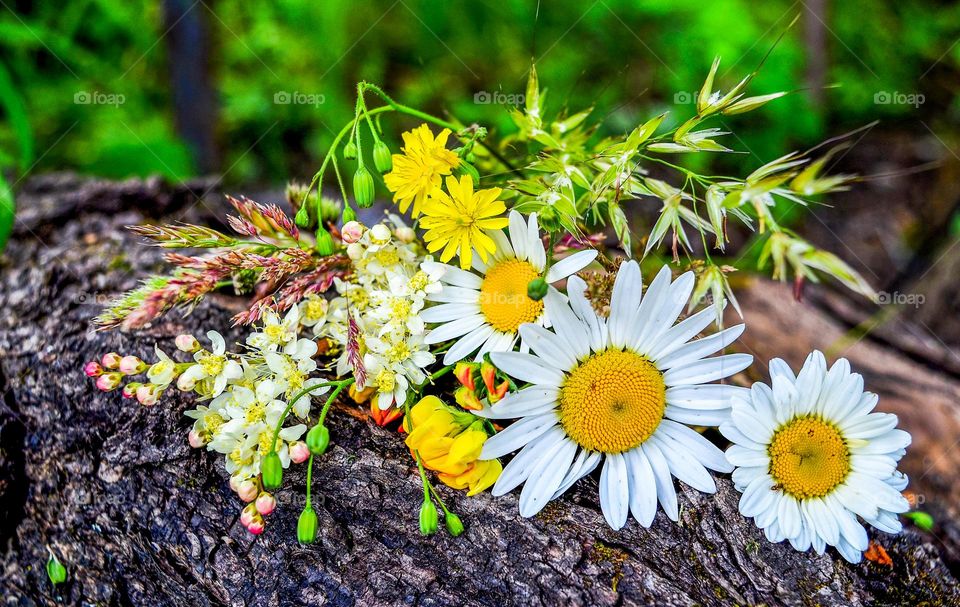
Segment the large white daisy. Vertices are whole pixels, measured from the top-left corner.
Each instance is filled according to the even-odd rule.
[[[521,516],[532,516],[602,462],[600,501],[607,523],[616,530],[624,526],[630,512],[644,527],[652,524],[659,502],[670,519],[678,520],[678,504],[672,476],[701,491],[715,492],[715,483],[707,470],[732,471],[721,450],[685,424],[716,425],[728,419],[731,397],[747,389],[710,383],[733,375],[752,364],[752,356],[734,353],[705,359],[738,339],[745,326],[734,326],[702,339],[690,341],[715,320],[715,310],[709,308],[673,325],[687,303],[695,282],[689,271],[671,283],[671,271],[665,266],[643,294],[639,265],[631,260],[619,269],[611,297],[609,318],[601,319],[584,295],[586,284],[576,276],[568,280],[569,306],[559,293],[551,290],[546,303],[553,331],[529,323],[519,331],[534,353],[506,352],[490,354],[494,364],[517,380],[531,384],[478,414],[495,419],[522,418],[485,442],[480,459],[493,459],[522,448],[507,466],[492,491],[499,496],[524,483],[519,504]]]
[[[423,268],[442,267],[442,291],[428,296],[428,300],[441,303],[421,312],[424,321],[440,324],[427,335],[425,342],[432,345],[457,338],[443,359],[445,366],[454,363],[475,352],[477,361],[487,352],[510,351],[516,346],[519,327],[525,323],[547,324],[543,300],[534,300],[528,297],[528,285],[533,279],[542,278],[550,284],[571,276],[591,263],[598,253],[594,250],[580,251],[556,262],[544,273],[547,259],[535,213],[531,214],[527,223],[518,211],[510,211],[508,235],[499,230],[491,234],[496,244],[496,253],[485,263],[476,255],[472,261],[473,273],[454,266],[424,261]]]
[[[857,517],[887,533],[898,533],[902,527],[897,515],[910,507],[900,491],[907,485],[907,477],[895,469],[911,440],[909,433],[895,428],[898,420],[894,414],[872,412],[878,401],[877,395],[863,390],[863,377],[851,371],[847,359],[839,359],[829,370],[822,352],[811,352],[797,376],[780,358],[770,361],[771,386],[757,382],[749,392],[734,398],[731,420],[719,426],[722,434],[734,443],[725,453],[729,462],[737,467],[732,476],[737,489],[743,492],[739,506],[741,514],[753,518],[772,543],[788,539],[797,550],[807,550],[811,545],[820,554],[831,544],[850,562],[859,562],[868,545],[867,533]]]

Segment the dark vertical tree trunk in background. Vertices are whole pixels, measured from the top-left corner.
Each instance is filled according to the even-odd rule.
[[[221,158],[217,144],[216,129],[218,114],[218,105],[211,75],[211,51],[212,43],[207,12],[212,2],[200,3],[189,0],[163,0],[166,38],[176,132],[188,143],[193,153],[197,168],[204,173],[219,172]]]
[[[805,4],[804,17],[804,42],[806,49],[807,64],[806,69],[806,81],[809,88],[809,95],[814,104],[818,109],[823,107],[824,95],[824,88],[826,84],[827,68],[827,51],[826,46],[827,22],[827,0],[807,0]]]

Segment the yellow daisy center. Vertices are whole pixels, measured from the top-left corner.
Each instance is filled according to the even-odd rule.
[[[271,343],[279,343],[283,338],[285,334],[285,327],[281,325],[270,325],[264,328],[264,332]]]
[[[528,283],[540,275],[530,263],[514,258],[497,263],[488,269],[481,285],[479,302],[481,311],[487,322],[497,330],[506,333],[515,333],[521,324],[536,321],[543,311],[543,301],[534,301],[527,296]]]
[[[788,494],[798,499],[821,497],[830,493],[844,481],[850,470],[850,454],[846,441],[835,426],[817,417],[798,417],[781,426],[774,435],[768,448],[770,459],[770,473],[776,483]]]
[[[570,372],[561,388],[559,413],[562,427],[571,439],[585,449],[607,453],[621,453],[639,446],[653,434],[663,418],[666,404],[663,375],[649,360],[631,351],[607,350],[587,358]]]

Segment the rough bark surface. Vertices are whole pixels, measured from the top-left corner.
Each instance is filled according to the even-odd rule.
[[[718,495],[703,495],[678,483],[682,513],[675,525],[660,512],[650,530],[631,522],[618,534],[607,528],[599,511],[596,480],[588,479],[533,520],[519,518],[516,496],[466,498],[454,491],[443,492],[468,525],[461,538],[419,536],[416,520],[421,494],[418,475],[399,437],[371,424],[345,406],[331,413],[332,447],[314,470],[321,530],[317,545],[299,547],[293,533],[305,490],[302,469],[289,474],[264,536],[252,537],[238,523],[239,505],[229,488],[218,456],[187,447],[186,397],[174,396],[149,409],[96,390],[80,371],[83,362],[112,349],[146,356],[154,340],[170,352],[177,332],[228,326],[228,302],[212,298],[185,320],[174,316],[138,334],[90,333],[88,324],[103,297],[128,288],[159,261],[159,252],[139,245],[121,226],[145,220],[142,209],[172,217],[184,215],[195,200],[188,189],[134,182],[113,185],[64,178],[65,192],[49,178],[41,188],[49,215],[37,211],[19,231],[5,257],[0,290],[0,492],[2,589],[6,604],[163,605],[491,605],[884,605],[959,604],[960,590],[939,546],[912,529],[897,537],[871,533],[893,559],[893,567],[870,562],[848,565],[833,550],[822,556],[794,552],[787,544],[771,544],[737,512],[738,495],[725,475],[718,478]],[[898,369],[880,363],[907,360],[883,349],[867,381],[897,390]],[[69,582],[53,590],[44,571],[47,544],[57,552],[69,570]],[[787,330],[760,322],[749,346],[765,357],[763,337]],[[933,386],[956,418],[955,379]],[[779,287],[768,287],[749,308],[759,322],[767,297],[780,297]],[[21,192],[21,207],[40,208],[35,183]],[[899,392],[905,406],[925,398],[904,387]],[[954,484],[957,466],[944,466],[945,483]],[[90,187],[98,193],[96,205],[83,203]]]

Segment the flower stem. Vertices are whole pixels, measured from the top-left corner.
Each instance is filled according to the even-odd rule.
[[[344,388],[354,383],[355,379],[351,378],[340,382],[339,381],[337,386],[328,398],[322,410],[317,423],[322,425],[328,412],[333,403]]]
[[[306,479],[306,500],[305,504],[306,508],[310,508],[311,506],[312,473],[314,461],[314,456],[312,452],[309,458]]]
[[[325,382],[306,387],[298,392],[289,401],[281,415],[276,425],[273,440],[271,447],[271,451],[275,451],[277,442],[281,428],[293,406],[300,398],[320,388],[327,387],[334,385],[342,385],[344,382]],[[339,393],[339,388],[335,393]]]

